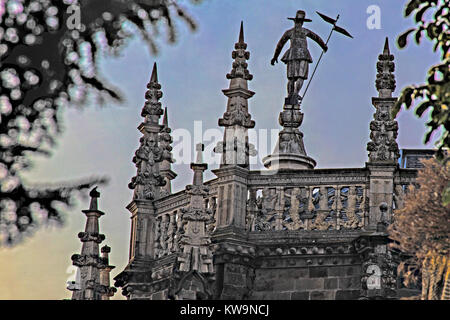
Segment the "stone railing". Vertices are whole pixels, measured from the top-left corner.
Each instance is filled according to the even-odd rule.
[[[249,199],[247,203],[247,226],[250,231],[285,230],[329,230],[352,229],[362,229],[367,223],[367,188],[365,184],[344,184],[340,185],[283,186],[269,187],[252,187],[249,191]]]
[[[254,171],[248,180],[248,185],[246,229],[251,232],[257,232],[273,230],[305,230],[309,231],[344,230],[363,230],[368,224],[369,198],[369,181],[368,172],[363,169],[327,169],[296,175],[281,174],[273,175],[264,175]],[[182,223],[182,208],[187,208],[191,198],[184,190],[155,202],[157,213],[154,233],[155,239],[154,246],[156,258],[163,257],[179,251],[179,241],[184,231],[184,227]],[[403,199],[408,186],[415,182],[415,171],[405,170],[394,177],[394,184],[392,210],[396,211],[404,206]],[[217,179],[205,183],[210,187],[208,195],[204,200],[204,207],[211,210],[217,222]],[[215,224],[209,224],[206,231],[213,232]]]

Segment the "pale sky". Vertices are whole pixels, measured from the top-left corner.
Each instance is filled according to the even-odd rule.
[[[403,17],[403,7],[406,1],[374,0],[322,0],[284,1],[269,0],[223,1],[204,0],[202,4],[195,6],[186,1],[179,1],[188,9],[199,25],[198,31],[192,34],[184,23],[178,23],[179,39],[176,45],[170,45],[160,40],[161,55],[153,57],[143,42],[138,39],[131,42],[120,58],[104,59],[101,68],[102,75],[113,85],[120,88],[127,101],[122,105],[86,106],[82,111],[71,108],[63,111],[62,117],[65,129],[51,158],[36,157],[34,169],[23,176],[32,183],[67,181],[93,176],[106,176],[110,178],[109,185],[100,187],[99,209],[107,213],[100,220],[100,227],[107,239],[102,243],[111,246],[110,263],[115,266],[111,279],[127,265],[130,230],[130,214],[125,208],[132,198],[127,185],[136,171],[131,161],[139,142],[140,134],[136,128],[142,120],[140,114],[144,101],[144,95],[154,60],[158,65],[158,74],[164,96],[161,101],[169,110],[169,124],[173,130],[182,128],[193,132],[193,121],[202,121],[202,129],[217,128],[217,120],[225,112],[226,98],[221,91],[229,86],[225,76],[231,69],[232,62],[231,53],[238,38],[240,20],[244,21],[245,40],[251,53],[248,69],[254,77],[248,88],[256,93],[249,101],[249,109],[257,129],[279,129],[278,118],[286,92],[286,69],[285,64],[269,65],[276,45],[284,31],[292,27],[293,23],[285,18],[295,16],[296,10],[303,9],[313,21],[305,26],[326,39],[331,28],[314,11],[319,11],[331,17],[340,14],[339,25],[347,29],[355,38],[351,39],[338,34],[334,35],[303,103],[304,121],[301,127],[308,154],[318,162],[317,168],[364,167],[367,157],[366,145],[369,140],[369,124],[375,110],[371,104],[371,97],[376,95],[375,82],[377,57],[382,52],[385,36],[389,37],[391,52],[395,55],[397,88],[395,94],[408,84],[424,82],[428,68],[439,61],[439,53],[432,53],[432,45],[425,41],[420,47],[413,43],[403,50],[396,48],[395,40],[399,34],[413,25],[412,19]],[[45,228],[13,248],[0,248],[0,299],[70,299],[71,293],[65,289],[70,276],[71,255],[80,252],[81,246],[77,234],[84,229],[85,217],[80,210],[87,208],[89,203],[86,199],[66,214],[66,227],[54,229]],[[399,127],[398,141],[400,148],[432,148],[433,144],[423,145],[426,117],[418,119],[409,111],[398,115]],[[172,183],[174,191],[182,190],[193,176],[187,164],[177,164],[172,169],[179,175]],[[381,28],[370,30],[366,24],[368,18],[367,7],[376,4],[381,10]],[[319,59],[320,47],[311,41],[309,47],[314,60]],[[208,170],[206,179],[214,178],[213,174]],[[119,289],[114,299],[122,299]],[[216,169],[218,165],[209,165],[209,169]]]

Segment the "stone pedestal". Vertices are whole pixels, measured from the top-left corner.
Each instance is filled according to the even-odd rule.
[[[279,122],[283,127],[279,134],[279,138],[277,144],[273,153],[263,159],[264,166],[271,170],[292,170],[313,169],[316,165],[315,160],[307,156],[303,141],[303,133],[298,129],[303,121],[303,113],[300,112],[300,104],[285,104],[282,111],[279,116]]]
[[[271,170],[292,170],[313,169],[316,165],[315,160],[307,156],[304,156],[292,153],[287,154],[277,153],[279,154],[270,155],[262,159],[265,167]]]

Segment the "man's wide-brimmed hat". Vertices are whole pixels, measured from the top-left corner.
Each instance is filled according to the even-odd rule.
[[[305,11],[301,10],[298,10],[296,14],[296,17],[294,18],[286,18],[290,20],[297,21],[310,22],[313,20],[307,19],[305,18],[306,14]]]

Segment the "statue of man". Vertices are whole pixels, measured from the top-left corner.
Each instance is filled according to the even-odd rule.
[[[301,10],[298,10],[295,18],[287,18],[295,22],[295,26],[285,32],[277,44],[274,56],[271,61],[272,66],[278,61],[278,57],[281,52],[283,47],[288,40],[291,40],[291,45],[281,59],[281,61],[287,64],[287,73],[288,81],[287,90],[290,101],[297,101],[302,98],[299,95],[300,90],[304,82],[308,77],[309,64],[313,62],[307,45],[307,36],[320,45],[325,52],[329,49],[328,48],[324,41],[316,34],[308,29],[303,28],[303,23],[313,21],[305,18],[305,12]]]

